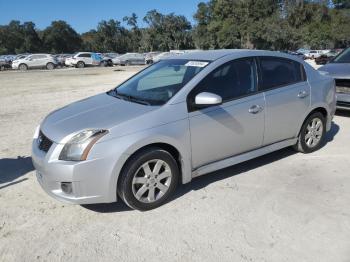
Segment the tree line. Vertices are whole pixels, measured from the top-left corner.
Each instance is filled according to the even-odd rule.
[[[120,21],[113,19],[100,21],[96,28],[79,35],[66,21],[53,21],[50,26],[42,30],[37,29],[33,22],[26,22],[12,21],[6,25],[0,25],[0,54],[9,54],[30,52],[67,53],[84,50],[100,52],[114,52],[123,53],[128,52],[167,51],[173,49],[185,49],[248,48],[279,50],[291,50],[303,47],[315,49],[338,48],[343,48],[350,45],[350,0],[212,0],[198,4],[197,12],[194,14],[195,24],[191,24],[185,16],[180,15],[160,13],[156,10],[148,11],[143,20],[146,27],[139,27],[138,18],[134,13]]]

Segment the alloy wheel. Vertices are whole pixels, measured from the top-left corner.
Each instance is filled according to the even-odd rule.
[[[169,189],[170,185],[172,181],[172,173],[169,165],[165,161],[158,159],[154,159],[148,161],[141,165],[135,173],[132,182],[132,192],[135,198],[139,201],[145,203],[152,203],[158,200],[164,196]]]
[[[318,145],[320,142],[322,138],[323,132],[323,124],[320,118],[313,118],[309,123],[306,128],[305,141],[306,145],[310,148],[312,148]]]

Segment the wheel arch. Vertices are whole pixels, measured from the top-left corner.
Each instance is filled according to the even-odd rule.
[[[21,65],[25,65],[28,70],[29,66],[25,63],[24,64],[23,62],[19,64],[18,67],[19,69]]]
[[[310,115],[316,112],[320,112],[325,118],[327,123],[327,120],[329,113],[326,107],[326,106],[321,105],[317,105],[310,109],[307,114],[303,117],[303,119],[299,125],[298,132],[296,135],[296,137],[298,137],[300,133],[302,127],[304,123]]]
[[[132,146],[132,147],[128,149],[128,156],[125,161],[124,161],[120,170],[120,172],[122,172],[128,162],[135,155],[147,149],[156,147],[164,150],[168,152],[173,156],[176,161],[178,165],[180,174],[180,178],[179,178],[182,183],[186,183],[189,182],[191,174],[189,165],[189,161],[186,162],[186,158],[182,152],[182,151],[179,146],[172,143],[168,141],[162,140],[158,140],[160,141],[154,141],[147,143],[143,143],[136,146]],[[118,173],[117,183],[119,183],[119,181],[120,177]]]

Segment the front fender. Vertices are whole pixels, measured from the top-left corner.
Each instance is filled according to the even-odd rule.
[[[113,169],[107,174],[109,183],[109,188],[108,197],[111,201],[116,200],[116,191],[119,175],[123,167],[132,154],[144,147],[157,143],[164,143],[172,146],[178,150],[180,157],[181,165],[182,183],[187,183],[191,181],[192,175],[190,139],[188,118],[177,121],[124,136],[100,142],[94,145],[89,155],[90,158],[103,158],[107,157],[111,161],[115,162]]]

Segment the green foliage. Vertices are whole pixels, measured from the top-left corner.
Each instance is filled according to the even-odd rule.
[[[79,34],[69,25],[64,21],[58,20],[60,21],[53,21],[50,26],[45,29],[42,33],[42,37],[43,45],[44,49],[52,53],[68,53],[73,52],[80,48],[82,42]]]
[[[335,1],[329,4],[329,1],[321,0],[306,1],[302,0],[212,0],[207,3],[199,3],[197,12],[194,17],[197,22],[193,34],[196,47],[201,49],[220,48],[250,48],[280,50],[291,49],[296,49],[300,47],[305,47],[321,49],[326,48],[346,47],[349,43],[350,39],[350,20],[348,5],[350,1]]]
[[[350,0],[210,0],[205,3],[199,3],[194,18],[196,22],[193,28],[191,24],[183,15],[167,14],[162,14],[155,10],[150,10],[142,20],[148,26],[141,29],[138,25],[138,17],[135,13],[124,17],[122,22],[112,19],[100,22],[95,29],[79,34],[68,24],[64,21],[54,21],[42,31],[38,30],[33,22],[26,22],[22,24],[18,21],[12,21],[8,24],[0,26],[0,54],[32,52],[69,53],[80,51],[111,52],[166,51],[173,49],[186,49],[197,48],[204,49],[227,48],[249,48],[279,50],[294,49],[305,47],[317,49],[330,48],[342,48],[350,45]]]
[[[31,22],[27,22],[21,25],[19,21],[11,21],[8,25],[4,26],[0,26],[0,54],[10,54],[28,52],[35,52],[40,51],[42,47],[42,43],[35,28],[35,24]]]

